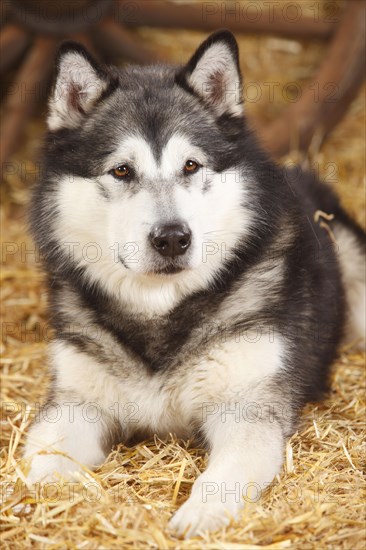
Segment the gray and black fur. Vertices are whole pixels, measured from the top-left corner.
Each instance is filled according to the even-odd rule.
[[[343,335],[348,311],[346,285],[351,284],[344,277],[335,244],[326,230],[313,220],[317,209],[335,215],[329,226],[337,235],[337,227],[341,227],[353,237],[361,256],[365,254],[365,234],[343,209],[333,191],[311,174],[299,170],[289,171],[275,164],[261,148],[243,116],[216,110],[188,79],[212,44],[222,43],[229,49],[239,74],[238,50],[234,37],[226,31],[213,35],[203,43],[186,67],[155,66],[149,67],[99,68],[81,46],[66,44],[60,51],[58,65],[68,52],[76,52],[91,64],[105,85],[103,91],[88,112],[78,105],[78,88],[71,91],[71,106],[79,110],[80,124],[52,129],[46,137],[43,178],[34,190],[31,215],[32,232],[43,256],[48,278],[50,322],[55,329],[56,339],[99,364],[102,372],[117,381],[133,378],[146,381],[156,379],[161,389],[189,374],[188,365],[209,353],[213,346],[256,332],[267,338],[281,337],[286,343],[282,369],[259,383],[256,399],[286,403],[288,415],[275,414],[275,420],[285,440],[295,429],[299,411],[306,402],[320,399],[328,388],[330,369]],[[90,279],[88,269],[72,259],[55,235],[60,213],[55,199],[62,177],[99,179],[106,159],[125,134],[138,134],[150,144],[157,160],[177,128],[205,153],[211,169],[216,175],[235,168],[243,184],[249,188],[250,201],[244,206],[250,214],[250,230],[238,240],[229,258],[224,259],[208,284],[185,295],[165,313],[147,314],[133,310],[108,292],[102,282]],[[106,414],[104,440],[108,450],[123,437],[127,441],[138,433],[148,436],[155,432],[147,421],[135,426],[121,426]],[[184,436],[196,436],[211,449],[210,437],[198,414],[193,411]],[[132,198],[148,185],[145,180],[132,174],[127,192]],[[62,393],[56,372],[50,392],[49,402],[57,401]],[[257,284],[261,294],[257,307],[245,307],[253,297],[245,294],[246,289],[255,289]],[[98,181],[100,201],[113,201],[109,187]],[[164,259],[154,258],[152,265],[164,270]],[[86,401],[89,397],[76,388],[76,400]],[[92,336],[84,331],[85,323],[97,327]],[[191,180],[182,178],[176,185],[189,186]],[[213,77],[213,87],[222,76],[217,70]],[[184,259],[177,259],[178,269],[184,269]],[[203,191],[210,193],[210,180]]]

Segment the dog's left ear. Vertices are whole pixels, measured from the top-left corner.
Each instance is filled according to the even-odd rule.
[[[209,36],[199,47],[187,64],[176,76],[177,83],[200,97],[208,105],[213,108],[217,115],[228,114],[235,116],[241,116],[243,112],[238,46],[235,37],[230,31],[225,30],[216,32]]]

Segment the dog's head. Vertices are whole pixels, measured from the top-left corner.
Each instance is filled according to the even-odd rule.
[[[121,70],[100,67],[81,46],[69,42],[61,48],[57,63],[57,74],[48,117],[49,132],[46,160],[46,177],[39,196],[46,210],[54,204],[54,212],[43,213],[49,221],[48,231],[55,242],[71,255],[71,260],[79,266],[84,266],[88,276],[113,292],[121,288],[124,281],[138,282],[140,288],[179,288],[181,296],[208,284],[231,257],[238,243],[249,229],[250,210],[245,208],[250,188],[242,183],[250,177],[249,169],[244,175],[242,159],[245,134],[237,44],[231,32],[222,31],[212,35],[201,45],[187,64],[180,68],[165,66],[131,67]]]

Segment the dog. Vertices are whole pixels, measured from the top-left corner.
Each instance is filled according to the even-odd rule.
[[[28,483],[71,477],[84,466],[98,468],[115,445],[157,435],[193,439],[210,451],[207,469],[195,480],[190,497],[170,520],[170,528],[178,535],[188,537],[224,526],[238,518],[249,490],[259,496],[281,470],[286,442],[298,425],[299,414],[305,403],[322,398],[328,387],[330,366],[346,333],[363,344],[365,333],[365,233],[343,210],[335,193],[311,173],[277,166],[258,144],[244,116],[237,41],[229,31],[219,31],[206,38],[185,66],[131,66],[121,69],[100,66],[83,47],[73,42],[62,45],[57,59],[55,84],[50,99],[42,178],[34,190],[31,211],[31,229],[42,254],[48,278],[50,321],[56,336],[50,346],[51,386],[46,403],[29,432],[24,454],[30,463]],[[313,220],[317,211],[323,214],[322,224]]]

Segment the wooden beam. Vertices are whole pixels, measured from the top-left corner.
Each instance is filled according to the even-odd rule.
[[[200,1],[193,4],[182,5],[158,0],[115,0],[114,5],[114,18],[124,24],[130,26],[149,26],[153,27],[211,31],[223,28],[227,28],[236,32],[241,32],[278,34],[294,38],[315,38],[326,39],[331,36],[335,28],[335,24],[341,17],[340,13],[326,19],[322,19],[314,3],[314,17],[307,17],[303,15],[300,2],[285,6],[281,9],[274,6],[269,2],[263,6],[252,3],[246,6],[236,2],[231,3],[223,1],[217,2]]]
[[[341,119],[346,112],[351,102],[356,96],[365,76],[366,12],[366,3],[358,0],[351,0],[348,4],[343,17],[334,36],[328,51],[321,64],[312,82],[307,85],[299,101],[286,108],[283,114],[269,126],[258,128],[259,135],[265,147],[275,156],[281,156],[292,150],[294,143],[299,150],[307,150],[315,134],[321,143]]]
[[[42,36],[36,39],[17,75],[6,98],[4,106],[4,115],[0,133],[0,158],[2,165],[6,162],[17,147],[27,121],[33,113],[36,107],[38,102],[46,90],[45,85],[51,73],[54,63],[54,54],[56,46],[56,40]]]
[[[141,39],[132,32],[111,18],[103,20],[96,28],[94,32],[96,43],[102,48],[111,56],[122,56],[130,61],[143,64],[148,63],[152,63],[163,60],[162,56],[152,49],[141,44]]]
[[[19,26],[15,24],[7,24],[0,32],[0,74],[2,74],[12,67],[16,63],[27,48],[31,40],[29,34]]]

